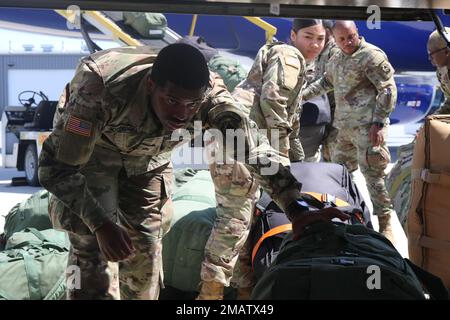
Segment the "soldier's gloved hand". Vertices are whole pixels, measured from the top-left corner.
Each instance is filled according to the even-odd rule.
[[[369,131],[369,140],[371,141],[372,145],[373,146],[377,146],[381,145],[384,141],[383,131],[381,130],[384,129],[377,124],[372,124],[372,125]]]
[[[111,222],[107,222],[100,227],[95,233],[100,249],[102,253],[108,261],[116,262],[126,259],[134,253],[135,249],[133,246],[130,238],[125,230],[115,223]]]
[[[289,206],[287,214],[292,223],[293,240],[298,240],[301,236],[305,230],[305,227],[313,223],[318,222],[326,222],[331,223],[332,219],[338,218],[342,221],[348,220],[350,217],[349,215],[344,213],[336,208],[332,207],[316,210],[310,211],[300,205],[296,205],[294,204]]]

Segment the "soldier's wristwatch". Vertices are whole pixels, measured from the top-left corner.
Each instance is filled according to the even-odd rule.
[[[301,199],[297,199],[297,200],[292,202],[286,209],[286,216],[290,219],[288,220],[292,220],[295,215],[296,215],[295,212],[304,212],[309,211],[309,207],[307,203],[303,200]]]

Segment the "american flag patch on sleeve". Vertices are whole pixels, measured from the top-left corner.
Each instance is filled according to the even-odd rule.
[[[65,127],[65,131],[68,132],[87,137],[91,136],[92,127],[92,123],[88,121],[84,120],[81,119],[72,115],[70,115]]]

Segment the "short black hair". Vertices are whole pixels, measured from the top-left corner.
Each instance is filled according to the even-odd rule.
[[[292,30],[294,30],[294,32],[298,32],[301,29],[316,25],[322,24],[322,20],[318,19],[311,19],[295,18],[293,21],[292,26]]]
[[[208,85],[209,81],[209,70],[205,58],[199,50],[192,46],[181,43],[175,43],[164,47],[159,53],[153,65],[150,77],[158,86],[165,86],[168,81],[183,88],[191,90],[199,89]]]

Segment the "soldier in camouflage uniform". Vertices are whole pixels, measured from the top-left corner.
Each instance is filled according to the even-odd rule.
[[[261,47],[249,72],[246,80],[237,86],[233,92],[233,97],[250,110],[250,118],[256,122],[259,128],[267,130],[267,136],[272,145],[278,144],[274,147],[287,157],[286,165],[291,161],[301,161],[305,158],[297,132],[293,132],[299,129],[298,123],[300,111],[301,91],[304,84],[305,64],[305,59],[298,49],[294,46],[278,42],[274,42]],[[271,132],[276,132],[278,137],[274,136]]]
[[[251,250],[249,241],[246,242],[252,223],[252,217],[256,201],[258,197],[257,188],[257,182],[243,164],[238,162],[225,164],[216,162],[212,157],[210,169],[217,190],[216,199],[218,204],[216,222],[205,248],[205,258],[202,264],[201,277],[203,284],[198,299],[219,299],[224,286],[229,286],[231,282],[238,290],[238,299],[248,298],[254,283],[251,269],[250,256]],[[299,122],[301,90],[303,85],[303,78],[305,70],[304,59],[297,47],[277,42],[264,45],[259,51],[246,80],[237,86],[233,92],[233,97],[245,106],[250,118],[256,122],[259,128],[267,130],[267,136],[272,146],[285,156],[283,164],[289,165],[291,161],[301,161],[304,157],[303,150],[298,135],[300,127]],[[298,30],[295,26],[302,19],[295,19],[293,26],[295,37]],[[216,284],[214,291],[210,287],[212,283]],[[233,199],[232,203],[226,204],[229,199]],[[221,292],[211,296],[211,292],[215,293]]]
[[[246,135],[246,154],[247,167],[259,179],[261,184],[276,200],[293,222],[294,234],[299,235],[307,224],[315,220],[330,220],[334,217],[349,218],[337,210],[321,210],[318,215],[304,214],[305,207],[301,202],[300,185],[284,166],[277,166],[281,161],[278,153],[252,131],[257,126],[248,119],[217,77],[210,75],[206,62],[198,50],[184,44],[174,44],[166,47],[157,54],[148,47],[124,47],[97,52],[83,59],[59,103],[55,128],[44,144],[39,161],[39,176],[41,184],[54,195],[49,210],[54,226],[67,231],[71,242],[69,264],[80,267],[80,287],[68,287],[68,298],[73,299],[157,299],[162,280],[161,238],[167,232],[171,217],[172,168],[170,157],[173,148],[183,142],[174,133],[184,129],[192,129],[194,120],[199,120],[205,128],[216,128],[222,132],[226,129],[242,129]],[[272,175],[262,175],[267,165],[275,165],[278,170]],[[234,156],[241,151],[234,147],[228,156]]]
[[[427,46],[428,52],[429,57],[432,64],[437,67],[437,77],[439,81],[441,86],[441,90],[443,91],[445,98],[444,102],[436,113],[439,114],[450,114],[450,50],[444,40],[436,30],[430,35]],[[446,27],[445,29],[447,33],[450,33],[450,28]]]
[[[331,29],[333,24],[331,20],[323,20],[323,23],[326,30],[326,40],[324,48],[317,58],[315,64],[316,72],[315,79],[318,79],[324,75],[325,71],[325,66],[332,56],[340,51],[339,47],[336,44]],[[326,138],[322,146],[322,155],[323,161],[327,162],[331,162],[331,153],[334,147],[334,146],[338,131],[333,125],[334,115],[336,106],[333,91],[329,91],[327,94],[328,100],[330,106],[331,118],[331,123],[327,126],[326,131]]]
[[[336,108],[334,122],[339,131],[332,161],[345,164],[351,173],[359,166],[366,180],[368,189],[374,208],[374,214],[378,216],[380,227],[380,231],[393,241],[391,225],[392,204],[385,187],[385,170],[390,161],[390,154],[385,142],[389,117],[395,106],[397,91],[393,76],[394,71],[383,51],[359,37],[356,26],[353,21],[337,21],[333,28],[333,35],[341,51],[332,57],[326,67],[326,72],[324,76],[313,83],[304,92],[304,100],[334,89]]]
[[[321,20],[315,19],[294,19],[290,36],[291,44],[297,48],[305,59],[305,84],[310,83],[315,79],[316,59],[322,50],[323,50],[326,32]],[[294,123],[294,133],[299,136],[305,155],[304,161],[311,162],[318,162],[320,159],[320,154],[318,149],[314,150],[317,143],[317,137],[321,134],[320,126],[310,126],[304,127],[304,130],[300,130],[300,121]],[[300,116],[303,109],[299,109]],[[304,101],[300,101],[302,104]]]

